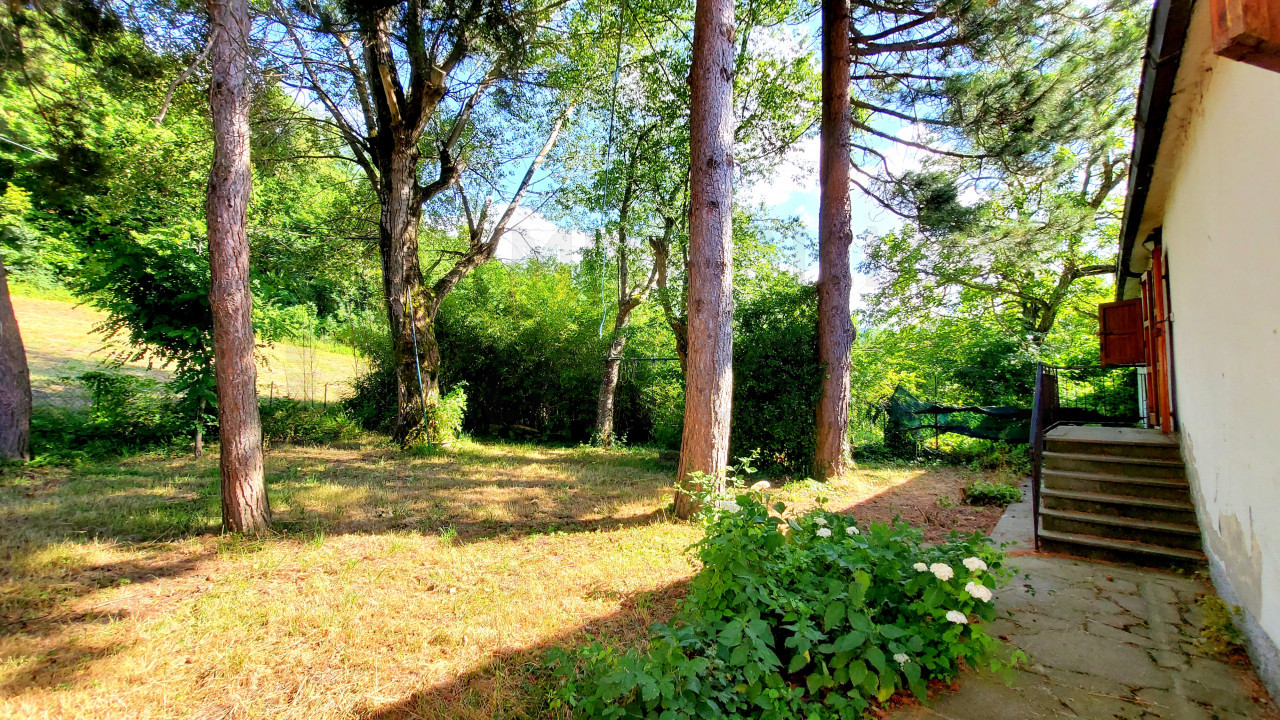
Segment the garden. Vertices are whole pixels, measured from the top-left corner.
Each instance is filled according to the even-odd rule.
[[[1037,366],[1097,366],[1095,306],[1112,295],[1110,272],[1145,16],[1136,3],[1009,0],[961,5],[929,0],[514,2],[455,0],[171,3],[164,0],[18,0],[0,11],[0,716],[127,718],[872,718],[952,692],[966,671],[1010,671],[1023,659],[988,630],[1012,571],[988,536],[1029,469],[1024,432],[959,415],[1011,416],[1031,404]],[[1127,400],[1132,389],[1112,375],[1081,392]]]

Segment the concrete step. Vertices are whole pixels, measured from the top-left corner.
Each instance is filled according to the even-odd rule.
[[[1040,534],[1041,550],[1087,558],[1162,567],[1176,566],[1181,567],[1198,567],[1205,562],[1204,553],[1194,550],[1163,547],[1146,543],[1047,530],[1042,527]]]
[[[1202,547],[1199,529],[1193,525],[1157,522],[1114,516],[1050,509],[1041,509],[1042,529],[1062,533],[1134,541],[1156,546],[1200,551]]]
[[[1185,470],[1181,460],[1169,460],[1093,454],[1052,452],[1043,452],[1044,459],[1043,470],[1054,470],[1167,479],[1185,479]]]
[[[1055,437],[1051,435],[1046,437],[1046,451],[1071,454],[1105,455],[1125,457],[1181,461],[1180,447],[1177,442],[1166,439],[1155,440],[1131,439],[1120,441],[1093,439],[1086,437]]]
[[[1108,494],[1183,501],[1191,501],[1190,486],[1185,480],[1177,479],[1153,478],[1085,472],[1045,469],[1042,474],[1043,487],[1062,490],[1091,492]]]
[[[1190,502],[1081,491],[1042,488],[1040,492],[1042,509],[1060,510],[1185,525],[1196,525],[1197,521],[1194,507]]]

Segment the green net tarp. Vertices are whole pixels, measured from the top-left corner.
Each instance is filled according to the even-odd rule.
[[[885,418],[885,444],[911,443],[923,439],[917,432],[922,430],[926,435],[950,433],[991,440],[998,440],[1011,443],[1027,443],[1029,439],[1031,412],[1029,408],[1002,406],[954,406],[922,401],[900,386],[888,397],[882,401],[873,419]]]

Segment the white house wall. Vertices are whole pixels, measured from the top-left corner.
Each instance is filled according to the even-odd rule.
[[[1214,56],[1209,50],[1208,2],[1197,2],[1138,242],[1154,227],[1161,226],[1170,282],[1176,411],[1207,552],[1219,593],[1242,607],[1256,662],[1274,696],[1280,696],[1280,665],[1275,652],[1280,640],[1280,74]],[[1147,252],[1135,253],[1135,268],[1148,261]]]

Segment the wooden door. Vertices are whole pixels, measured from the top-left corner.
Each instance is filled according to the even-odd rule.
[[[1143,332],[1145,336],[1148,392],[1148,422],[1151,427],[1159,426],[1163,433],[1173,432],[1175,425],[1173,410],[1171,371],[1172,358],[1169,349],[1169,313],[1163,248],[1158,242],[1152,250],[1151,269],[1142,277]]]

